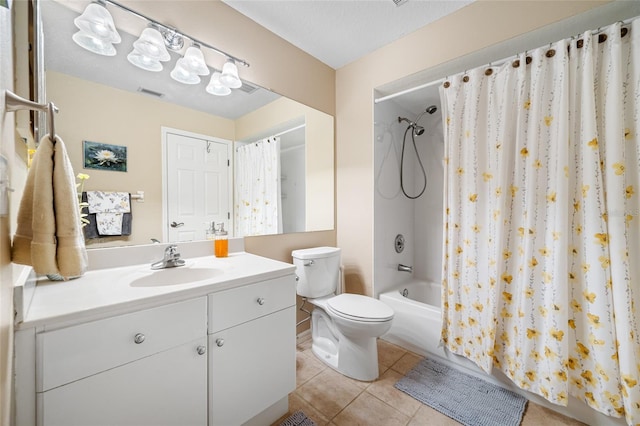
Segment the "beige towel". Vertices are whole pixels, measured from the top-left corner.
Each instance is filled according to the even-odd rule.
[[[37,274],[58,274],[66,278],[83,275],[87,268],[87,256],[81,226],[80,215],[74,173],[62,140],[57,136],[55,146],[46,134],[42,139],[34,157],[28,175],[18,214],[17,230],[13,240],[12,255],[13,262],[32,266]]]

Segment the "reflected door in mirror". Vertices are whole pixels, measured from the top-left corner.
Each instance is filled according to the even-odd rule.
[[[214,138],[202,137],[185,132],[172,131],[166,133],[167,218],[166,233],[168,242],[189,241],[205,239],[205,233],[211,222],[226,224],[229,230],[231,208],[230,197],[231,191],[229,175],[230,165],[230,142]],[[173,227],[172,224],[181,224]]]

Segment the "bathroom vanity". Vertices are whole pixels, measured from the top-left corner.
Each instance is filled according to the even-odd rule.
[[[20,291],[26,295],[16,328],[16,425],[220,425],[269,424],[288,411],[288,393],[295,389],[295,266],[242,252],[236,252],[221,260],[213,256],[187,257],[185,267],[153,270],[145,263],[91,270],[81,278],[65,282],[52,282],[45,279],[36,280],[34,288]],[[162,246],[152,248],[157,258]]]

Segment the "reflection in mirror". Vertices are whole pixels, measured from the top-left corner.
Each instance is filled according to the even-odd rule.
[[[170,53],[171,58],[160,72],[149,72],[131,65],[125,58],[146,23],[133,20],[117,8],[109,9],[123,41],[116,46],[117,56],[109,57],[92,54],[71,41],[77,29],[73,22],[89,1],[38,1],[43,22],[46,89],[46,99],[54,101],[61,111],[56,118],[56,132],[65,141],[75,172],[89,174],[84,190],[96,191],[144,192],[144,200],[131,202],[132,231],[130,236],[104,237],[87,240],[88,247],[99,247],[150,243],[153,239],[164,240],[204,239],[209,222],[223,222],[233,237],[239,212],[235,208],[239,203],[234,181],[243,171],[243,165],[238,164],[236,151],[245,143],[255,144],[268,138],[280,137],[279,172],[279,225],[274,232],[293,232],[327,230],[334,227],[333,117],[247,82],[227,96],[213,96],[204,90],[210,78],[204,77],[200,84],[186,85],[171,79],[169,74],[188,46],[181,51]],[[170,237],[170,222],[184,222],[170,216],[169,209],[177,203],[185,216],[193,204],[183,203],[180,194],[171,198],[166,167],[167,147],[163,129],[171,129],[204,137],[197,152],[206,152],[207,144],[216,141],[229,142],[228,206],[217,210],[215,215],[207,216],[213,206],[204,207],[204,218],[194,219],[190,236]],[[87,154],[83,149],[83,140],[126,148],[126,172],[84,167]],[[223,59],[202,49],[211,71],[222,68]],[[191,200],[201,200],[207,197],[194,193]],[[238,235],[257,235],[253,231]],[[240,79],[244,69],[239,66]]]

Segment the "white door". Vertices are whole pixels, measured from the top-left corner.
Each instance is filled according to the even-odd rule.
[[[205,239],[206,223],[225,222],[225,229],[232,229],[230,221],[231,217],[230,164],[231,142],[226,140],[172,130],[165,133],[166,191],[165,239],[170,242],[201,240]]]

